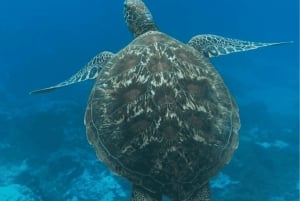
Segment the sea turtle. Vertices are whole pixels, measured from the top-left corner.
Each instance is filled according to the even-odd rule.
[[[238,107],[221,77],[210,62],[209,58],[263,47],[282,44],[287,42],[273,43],[258,43],[226,38],[214,35],[197,35],[185,44],[158,30],[150,12],[142,0],[125,0],[125,19],[135,39],[116,54],[105,51],[96,56],[80,71],[65,81],[51,87],[30,92],[35,93],[47,92],[65,86],[90,79],[96,79],[88,101],[85,117],[85,123],[88,140],[93,146],[100,160],[114,172],[129,180],[133,185],[131,201],[161,201],[163,194],[174,201],[210,201],[209,180],[219,172],[225,163],[229,162],[238,145],[238,133],[240,126]]]

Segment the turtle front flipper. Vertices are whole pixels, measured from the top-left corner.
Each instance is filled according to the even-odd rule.
[[[131,201],[161,201],[162,199],[162,194],[158,193],[154,193],[150,192],[143,188],[137,185],[133,185],[132,193],[131,197]]]
[[[89,61],[87,65],[86,65],[75,74],[73,75],[68,79],[64,81],[53,86],[41,89],[35,90],[30,92],[30,94],[44,93],[49,92],[56,89],[70,85],[80,82],[92,79],[95,79],[98,75],[100,71],[114,55],[113,53],[106,51],[100,53]]]
[[[192,38],[187,44],[193,47],[200,52],[201,52],[206,56],[210,58],[233,53],[246,51],[255,49],[263,47],[279,45],[285,44],[292,43],[292,41],[286,42],[265,43],[257,42],[246,41],[235,39],[227,38],[220,36],[208,34],[204,34],[202,35],[198,35]]]
[[[142,0],[125,0],[124,5],[124,14],[125,20],[128,26],[129,30],[133,33],[134,37],[138,37],[140,35],[149,31],[154,31],[158,30],[153,20],[152,14],[151,13],[145,4]]]

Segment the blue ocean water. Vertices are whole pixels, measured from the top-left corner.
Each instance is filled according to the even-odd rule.
[[[98,161],[93,149],[86,140],[83,120],[87,99],[94,81],[83,83],[46,94],[31,96],[27,94],[31,90],[52,85],[65,79],[82,67],[88,60],[101,51],[106,50],[116,52],[133,40],[123,20],[123,1],[92,0],[88,1],[76,0],[71,1],[45,0],[12,1],[4,0],[0,2],[0,182],[0,201],[121,201],[129,200],[131,186],[127,181],[110,173],[108,169]],[[233,38],[263,42],[294,41],[293,44],[266,48],[212,59],[213,63],[222,76],[239,105],[242,123],[239,148],[231,161],[211,183],[213,201],[299,201],[299,7],[299,0],[281,1],[277,0],[227,1],[223,0],[199,1],[194,0],[178,1],[165,0],[157,1],[145,0],[152,12],[160,30],[186,43],[194,34],[211,33]]]

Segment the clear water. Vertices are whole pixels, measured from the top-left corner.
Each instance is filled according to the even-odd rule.
[[[47,94],[29,97],[28,92],[34,89],[48,86],[63,80],[80,68],[92,57],[102,50],[117,51],[126,45],[132,38],[123,20],[123,1],[92,0],[88,1],[31,0],[25,1],[1,1],[0,6],[0,146],[0,201],[117,201],[130,200],[130,183],[110,173],[107,168],[98,161],[93,150],[86,140],[83,119],[87,98],[93,82],[84,83]],[[146,0],[147,4],[151,10],[158,25],[161,30],[185,42],[195,35],[202,33],[211,33],[229,37],[255,41],[272,42],[293,40],[294,44],[268,48],[211,59],[224,79],[239,104],[242,124],[239,147],[233,159],[211,183],[214,201],[297,201],[299,197],[299,28],[299,0],[281,1],[277,0],[228,1],[223,0],[199,1],[194,0],[178,1],[165,0],[159,1]]]

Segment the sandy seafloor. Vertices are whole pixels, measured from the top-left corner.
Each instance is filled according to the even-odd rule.
[[[123,20],[123,1],[92,0],[88,1],[76,0],[71,1],[45,0],[11,1],[5,0],[0,2],[0,152],[0,201],[121,201],[129,200],[131,186],[127,181],[114,175],[102,164],[98,161],[92,148],[86,140],[83,120],[87,99],[94,81],[79,84],[47,94],[33,96],[27,95],[30,90],[51,85],[63,80],[83,66],[88,60],[99,52],[105,50],[116,52],[133,40]],[[175,1],[168,0],[154,1],[146,0],[161,31],[165,32],[184,42],[188,41],[192,36],[202,33],[211,33],[229,37],[262,42],[295,41],[290,45],[272,47],[215,58],[212,62],[222,76],[239,105],[241,116],[240,145],[230,164],[225,166],[221,173],[211,181],[213,201],[299,201],[299,179],[299,7],[298,0],[281,1],[277,0],[227,1],[223,0],[201,1],[197,0]]]

